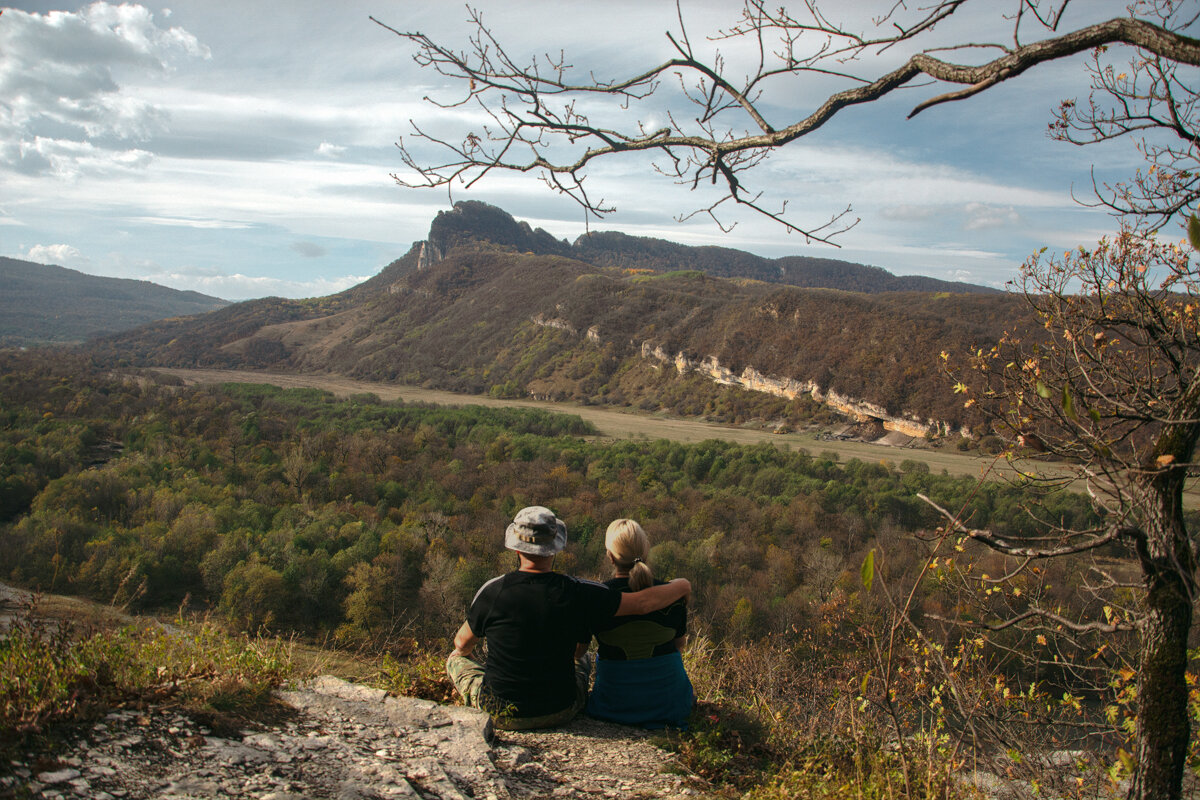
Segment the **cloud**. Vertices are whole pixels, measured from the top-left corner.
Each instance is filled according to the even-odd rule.
[[[317,258],[325,256],[328,253],[326,248],[313,242],[305,241],[298,241],[291,244],[290,247],[293,251],[306,258]]]
[[[968,203],[964,209],[967,217],[963,226],[965,230],[973,231],[1013,226],[1019,223],[1021,218],[1013,206],[1000,208],[980,203]]]
[[[26,174],[52,173],[70,176],[90,166],[79,156],[82,149],[93,161],[122,163],[128,167],[144,167],[148,160],[142,151],[112,146],[111,140],[143,140],[166,128],[167,113],[121,87],[118,74],[167,73],[178,58],[210,58],[209,50],[184,28],[161,28],[144,6],[95,2],[74,13],[55,11],[42,15],[9,8],[0,17],[0,163]],[[109,149],[113,151],[108,157],[94,152]]]
[[[78,266],[88,264],[89,260],[75,247],[66,244],[38,245],[31,246],[24,258],[33,262],[63,266],[70,265]]]
[[[299,298],[324,296],[342,291],[367,280],[370,276],[345,275],[332,278],[318,278],[306,281],[297,281],[265,276],[250,276],[240,273],[224,273],[203,269],[182,269],[163,273],[154,280],[177,289],[187,289],[231,300],[238,300],[271,296]]]
[[[137,216],[128,218],[130,222],[162,226],[172,226],[202,229],[246,229],[254,227],[248,223],[217,219],[159,216],[154,216]]]
[[[236,301],[271,296],[294,298],[320,297],[339,292],[361,283],[372,276],[348,274],[331,277],[318,276],[310,279],[290,279],[261,275],[257,276],[227,271],[218,266],[198,264],[166,265],[153,258],[131,258],[120,252],[111,252],[97,263],[78,266],[88,273],[112,277],[149,281],[170,288],[195,291],[208,295]],[[70,247],[65,244],[52,247]]]
[[[146,150],[135,148],[121,150],[97,147],[90,142],[35,137],[31,140],[16,142],[0,142],[0,161],[19,173],[32,176],[49,172],[60,178],[72,180],[86,174],[104,176],[123,171],[142,171],[153,161],[153,155]]]
[[[318,155],[331,158],[338,157],[346,151],[346,147],[337,145],[327,142],[322,142],[315,151]]]

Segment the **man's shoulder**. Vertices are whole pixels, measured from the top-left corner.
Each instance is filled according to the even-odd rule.
[[[494,593],[500,589],[504,578],[511,573],[507,573],[495,577],[484,583],[477,591],[471,602],[476,602],[483,596]]]
[[[565,591],[571,594],[580,593],[590,595],[594,593],[606,594],[615,591],[602,582],[554,571],[548,572],[523,572],[518,570],[497,576],[486,582],[478,589],[472,602],[487,597],[495,597],[508,588],[526,587],[540,591]]]
[[[565,576],[579,584],[590,587],[605,589],[612,589],[606,583],[576,576]]]
[[[563,585],[576,587],[581,586],[590,588],[609,589],[604,583],[594,580],[556,571],[551,571],[540,573],[526,573],[518,572],[509,574],[519,576],[525,576],[530,583],[542,583],[548,585]]]

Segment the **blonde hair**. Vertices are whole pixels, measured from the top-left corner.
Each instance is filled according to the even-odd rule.
[[[605,545],[620,570],[629,572],[629,586],[631,590],[638,591],[653,585],[654,579],[653,573],[646,561],[650,547],[648,537],[640,524],[631,519],[621,518],[614,521],[607,527]]]

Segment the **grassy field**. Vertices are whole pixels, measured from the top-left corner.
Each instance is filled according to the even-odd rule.
[[[394,384],[359,381],[336,376],[274,373],[233,370],[211,370],[160,368],[159,372],[177,376],[189,383],[262,383],[288,388],[319,388],[343,397],[355,394],[371,393],[383,400],[401,399],[407,402],[424,402],[445,405],[478,405],[498,407],[527,407],[577,415],[594,425],[604,438],[639,440],[665,439],[687,443],[716,439],[745,444],[768,442],[781,448],[804,449],[811,453],[836,452],[841,460],[884,461],[897,465],[904,460],[923,461],[935,472],[945,471],[951,475],[977,477],[1011,474],[1011,470],[1004,461],[940,449],[901,447],[849,441],[822,440],[810,433],[777,434],[768,431],[592,406],[461,394]]]

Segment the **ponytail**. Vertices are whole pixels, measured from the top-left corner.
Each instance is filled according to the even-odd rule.
[[[651,567],[641,559],[636,559],[630,570],[629,584],[632,591],[639,591],[654,585],[654,576]]]
[[[632,591],[639,591],[654,584],[653,572],[646,560],[649,548],[649,540],[641,526],[634,520],[623,518],[612,521],[606,532],[606,548],[612,555],[617,566],[622,570],[629,570],[629,586]]]

